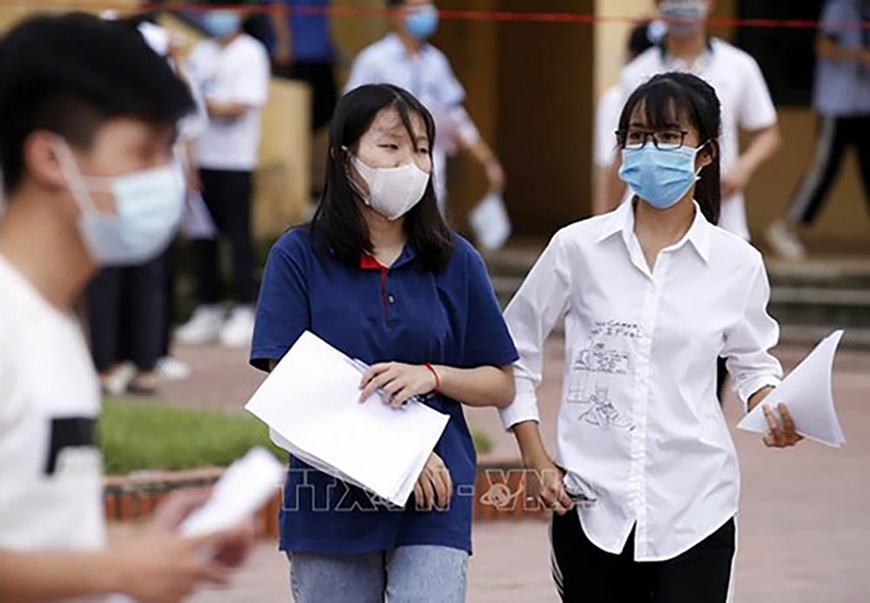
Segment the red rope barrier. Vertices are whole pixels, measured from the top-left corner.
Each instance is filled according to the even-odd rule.
[[[570,13],[520,12],[440,9],[440,18],[446,20],[504,22],[583,24],[608,23],[636,24],[648,21],[650,17],[611,16]],[[388,17],[392,11],[386,8],[334,7],[321,8],[313,7],[292,8],[283,6],[260,6],[208,5],[198,4],[180,7],[154,3],[142,3],[137,6],[138,11],[200,12],[222,8],[264,14],[326,15],[339,18],[359,18]],[[813,20],[758,18],[712,17],[706,20],[709,26],[781,29],[817,29],[821,23]],[[104,2],[87,2],[71,0],[63,7],[72,10],[125,10],[129,7],[110,0]],[[870,29],[870,22],[852,21],[830,24],[839,29]],[[20,0],[0,0],[0,8],[32,9],[34,5]]]

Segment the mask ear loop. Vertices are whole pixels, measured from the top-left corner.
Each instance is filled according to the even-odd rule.
[[[62,137],[56,137],[53,147],[68,187],[73,197],[82,211],[89,211],[95,213],[102,213],[97,209],[84,178],[79,169],[68,143]]]
[[[701,152],[706,147],[712,143],[712,139],[708,139],[708,140],[695,149],[695,157],[696,159]],[[701,166],[697,171],[695,175],[696,177],[696,181],[699,181],[701,177],[700,175],[703,170],[711,164],[706,164],[708,165]],[[711,156],[713,153],[711,149]]]
[[[344,160],[343,164],[345,176],[349,186],[354,194],[356,194],[365,205],[370,205],[370,197],[355,180],[352,175],[351,170],[356,171],[362,178],[362,175],[357,168],[354,160],[355,158],[348,147],[342,146],[339,152],[343,154],[342,160]],[[335,161],[339,161],[334,148],[329,151]]]

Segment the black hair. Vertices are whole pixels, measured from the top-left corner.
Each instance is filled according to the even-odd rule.
[[[698,132],[701,145],[706,145],[702,152],[709,152],[712,162],[701,170],[700,179],[696,184],[694,196],[707,220],[714,224],[718,224],[721,202],[721,193],[719,139],[721,124],[720,102],[713,88],[702,79],[690,73],[670,72],[656,75],[636,89],[628,99],[620,117],[618,135],[620,148],[624,148],[626,133],[635,109],[642,104],[648,129],[666,129],[673,119],[683,120]]]
[[[194,110],[195,106],[190,90],[173,72],[167,62],[151,49],[140,35],[131,35],[130,28],[83,13],[70,13],[60,16],[35,16],[21,23],[8,32],[0,43],[0,162],[6,191],[11,192],[21,183],[25,172],[23,151],[27,138],[35,131],[46,130],[62,136],[74,147],[89,150],[98,129],[108,120],[119,117],[132,117],[157,126],[174,126],[178,120]]]
[[[646,21],[637,25],[630,32],[627,43],[627,48],[629,53],[634,56],[638,56],[650,48],[655,46],[655,42],[651,39],[650,30],[650,22]]]
[[[346,263],[358,265],[361,254],[373,251],[366,222],[359,207],[359,195],[349,182],[350,154],[357,151],[358,143],[381,111],[391,108],[397,111],[411,139],[415,138],[411,124],[411,114],[417,115],[424,121],[431,151],[435,141],[435,123],[429,111],[409,92],[391,84],[364,85],[348,93],[338,102],[331,125],[328,157],[322,198],[311,224],[311,230],[326,246],[335,257]],[[453,249],[453,236],[438,208],[433,182],[431,177],[422,199],[404,216],[404,228],[408,242],[412,246],[425,269],[436,272],[446,267]]]
[[[406,0],[387,0],[387,6],[391,8],[393,8],[401,6],[405,4]]]

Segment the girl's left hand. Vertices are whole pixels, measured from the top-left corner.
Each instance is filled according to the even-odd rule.
[[[411,365],[394,362],[374,364],[363,375],[360,385],[361,390],[360,402],[364,401],[377,390],[382,390],[387,398],[385,401],[395,408],[401,407],[403,403],[413,396],[427,394],[433,391],[437,385],[435,376],[431,370],[425,366]]]

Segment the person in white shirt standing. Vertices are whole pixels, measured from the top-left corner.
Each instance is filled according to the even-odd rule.
[[[757,63],[750,55],[720,39],[708,37],[704,20],[713,6],[715,0],[655,0],[660,17],[668,23],[668,31],[661,45],[648,50],[623,69],[621,81],[624,100],[641,84],[656,74],[671,71],[683,71],[695,74],[713,86],[722,104],[721,160],[722,168],[722,206],[719,226],[747,240],[750,238],[743,192],[754,173],[777,152],[781,144],[776,111],[762,73]],[[738,133],[741,128],[751,133],[749,142],[744,151],[740,152]]]
[[[177,121],[195,107],[189,91],[160,56],[127,29],[82,13],[55,17],[35,17],[11,29],[0,43],[0,158],[8,207],[0,222],[0,514],[0,600],[37,602],[125,594],[142,601],[177,602],[205,582],[224,583],[226,565],[240,562],[252,542],[247,530],[240,529],[189,540],[174,533],[188,513],[204,502],[202,495],[176,497],[160,508],[147,534],[108,544],[103,501],[102,459],[95,441],[95,426],[100,410],[99,383],[73,309],[88,282],[103,265],[136,265],[158,256],[173,235],[183,212],[183,176],[172,158]],[[211,550],[216,557],[202,557],[203,550]]]
[[[481,137],[474,123],[464,108],[465,91],[454,74],[447,58],[441,51],[427,41],[436,32],[438,24],[438,8],[429,0],[387,0],[388,6],[394,9],[393,22],[394,32],[361,51],[354,62],[351,74],[345,88],[345,93],[366,84],[391,84],[407,90],[424,104],[436,120],[438,135],[433,152],[433,179],[441,213],[446,213],[447,188],[446,183],[446,159],[460,149],[467,149],[485,171],[491,193],[502,193],[505,186],[505,175],[501,164],[492,150]]]
[[[684,603],[724,603],[729,595],[739,491],[739,473],[736,451],[716,395],[715,359],[725,356],[736,392],[747,410],[759,405],[781,379],[781,364],[768,352],[778,342],[779,326],[766,312],[770,289],[760,253],[738,237],[714,225],[719,206],[719,101],[710,85],[689,73],[669,73],[656,76],[631,94],[619,120],[618,146],[623,150],[620,174],[634,195],[616,211],[567,226],[556,234],[504,313],[521,359],[514,365],[517,396],[501,417],[517,438],[525,465],[540,479],[540,500],[555,511],[551,527],[555,581],[564,601]],[[541,382],[544,341],[556,323],[565,318],[566,362],[555,462],[550,460],[539,434],[536,389]],[[785,448],[800,441],[785,405],[764,409],[770,428],[763,438],[765,445]]]
[[[198,305],[190,321],[175,331],[176,341],[187,344],[203,344],[218,340],[229,347],[250,345],[254,323],[254,305],[257,297],[251,219],[252,215],[253,173],[258,164],[258,153],[261,134],[261,111],[267,101],[270,70],[268,55],[262,43],[242,32],[242,15],[236,10],[212,10],[203,15],[203,25],[212,38],[199,43],[193,50],[187,62],[187,74],[204,98],[209,118],[208,126],[196,141],[196,159],[200,172],[203,197],[221,238],[227,239],[232,249],[233,269],[235,284],[234,304],[228,316],[220,304],[222,291],[218,257],[218,240],[201,239],[194,242],[198,283],[197,298]]]

